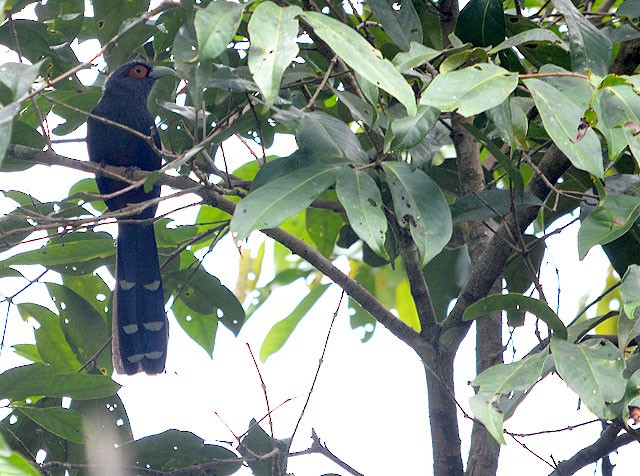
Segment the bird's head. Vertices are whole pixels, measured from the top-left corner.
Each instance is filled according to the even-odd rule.
[[[155,82],[162,77],[175,74],[173,70],[167,67],[159,66],[152,66],[140,61],[135,61],[123,65],[117,68],[109,77],[105,86],[105,95],[116,95],[125,94],[131,98],[137,96],[146,100]]]

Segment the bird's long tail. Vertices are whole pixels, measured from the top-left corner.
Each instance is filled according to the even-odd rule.
[[[114,295],[113,330],[113,359],[116,370],[121,373],[134,374],[141,371],[151,374],[156,374],[164,371],[167,349],[168,328],[164,305],[164,297],[154,230],[152,224],[118,223],[119,234],[117,244],[116,283]]]

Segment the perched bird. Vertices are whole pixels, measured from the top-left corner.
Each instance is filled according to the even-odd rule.
[[[126,217],[118,220],[116,275],[113,303],[113,360],[116,371],[120,373],[133,374],[143,371],[150,375],[164,372],[166,358],[168,331],[158,254],[153,225],[157,204],[153,204]],[[93,110],[92,114],[120,124],[148,136],[153,136],[156,147],[160,149],[160,142],[147,103],[149,95],[157,79],[174,73],[170,68],[149,65],[138,61],[121,66],[113,72],[107,80],[101,100]],[[108,124],[96,117],[89,117],[87,124],[87,143],[90,161],[115,166],[133,167],[149,171],[159,170],[161,163],[161,158],[146,140],[122,128]],[[147,193],[141,186],[105,199],[108,209],[114,211],[159,197],[161,188],[156,185]],[[127,187],[128,183],[98,175],[95,180],[102,195],[110,195]]]

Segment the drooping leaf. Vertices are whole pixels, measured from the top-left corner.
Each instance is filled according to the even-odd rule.
[[[590,127],[581,139],[577,140],[578,129],[584,110],[579,109],[568,97],[546,82],[536,79],[526,79],[525,84],[530,91],[543,121],[544,128],[557,146],[569,159],[574,166],[591,173],[597,177],[602,177],[604,173],[600,143],[595,132]]]
[[[519,311],[530,312],[546,323],[554,332],[556,336],[563,340],[567,338],[567,329],[556,313],[543,301],[516,293],[511,293],[507,294],[495,294],[486,297],[469,306],[464,313],[463,320],[467,321],[476,319],[493,312],[502,310],[511,311]]]
[[[538,380],[541,377],[548,351],[547,350],[528,356],[518,361],[507,364],[500,364],[489,368],[478,375],[473,381],[471,385],[475,387],[480,387],[480,392],[490,392],[498,394],[508,394],[515,390],[525,391],[532,387]]]
[[[623,376],[624,364],[620,350],[610,342],[603,339],[590,339],[581,344],[574,344],[564,340],[553,338],[551,342],[551,349],[557,371],[568,386],[578,394],[589,410],[600,418],[609,419],[616,417],[614,413],[606,404],[619,401],[625,393],[626,381]]]
[[[401,151],[409,149],[417,145],[424,139],[428,132],[432,130],[440,116],[440,112],[437,108],[421,105],[418,109],[416,116],[409,116],[397,119],[391,123],[391,131],[385,138],[385,148],[387,151],[391,149]]]
[[[233,38],[241,21],[243,9],[243,5],[238,3],[220,0],[212,2],[204,9],[196,11],[194,23],[198,46],[197,59],[202,62],[212,60],[218,57],[227,47]]]
[[[491,392],[479,392],[470,399],[470,407],[474,417],[480,421],[495,440],[501,444],[505,444],[503,433],[503,426],[504,414],[499,405],[500,396]]]
[[[432,179],[419,169],[413,171],[410,166],[403,162],[384,162],[382,166],[385,172],[392,196],[397,220],[400,226],[409,230],[420,252],[420,266],[423,267],[442,250],[451,237],[452,229],[452,223],[450,211],[441,190]]]
[[[33,65],[27,65],[20,63],[6,63],[0,66],[0,82],[1,82],[10,89],[13,94],[12,100],[16,101],[22,98],[30,89],[38,76],[42,63],[42,61]]]
[[[624,307],[625,314],[631,319],[635,319],[635,313],[638,307],[640,307],[640,266],[634,264],[634,265],[629,266],[621,282],[620,292],[622,297],[622,303]]]
[[[409,115],[416,114],[416,106],[413,91],[407,82],[389,60],[383,59],[381,53],[372,46],[356,31],[340,22],[324,14],[313,12],[305,12],[303,15],[304,21],[311,25],[318,36],[329,45],[336,54],[365,79],[389,93],[404,105]]]
[[[296,17],[302,10],[298,7],[292,7],[282,8],[271,2],[265,2],[259,4],[253,13],[248,25],[248,29],[251,45],[248,56],[248,66],[265,100],[266,106],[271,106],[277,97],[283,74],[292,61],[298,54],[296,39],[298,32],[298,22]]]
[[[260,350],[260,358],[263,362],[276,352],[281,349],[297,326],[300,322],[307,314],[329,287],[329,284],[315,286],[299,303],[289,315],[274,325],[270,330],[264,340]]]
[[[518,80],[517,75],[493,64],[485,63],[438,75],[430,84],[422,96],[419,104],[432,106],[444,111],[455,111],[466,117],[481,113],[498,105],[507,99],[516,88]]]
[[[405,52],[401,52],[396,55],[392,61],[401,73],[404,73],[425,63],[439,56],[443,52],[415,42],[411,42],[409,51]]]
[[[563,48],[568,49],[563,40],[552,31],[542,28],[535,28],[537,29],[526,30],[511,36],[490,50],[491,54],[508,49],[529,43],[536,44],[542,43],[544,42],[558,45]]]
[[[345,209],[348,218],[353,231],[375,251],[381,257],[387,258],[387,254],[384,248],[384,244],[387,228],[387,222],[382,207],[382,197],[377,185],[372,177],[365,171],[356,171],[350,168],[345,168],[338,177],[336,185],[336,191],[339,199]]]
[[[409,50],[412,42],[419,44],[423,43],[423,37],[422,26],[413,3],[409,0],[402,0],[398,1],[388,0],[369,0],[367,4],[373,12],[382,25],[385,31],[397,45],[404,50]]]

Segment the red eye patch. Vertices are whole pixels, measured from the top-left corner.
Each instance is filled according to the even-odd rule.
[[[149,69],[145,66],[140,64],[138,64],[131,67],[127,73],[128,78],[129,77],[141,78],[145,78],[147,77],[149,73]]]

